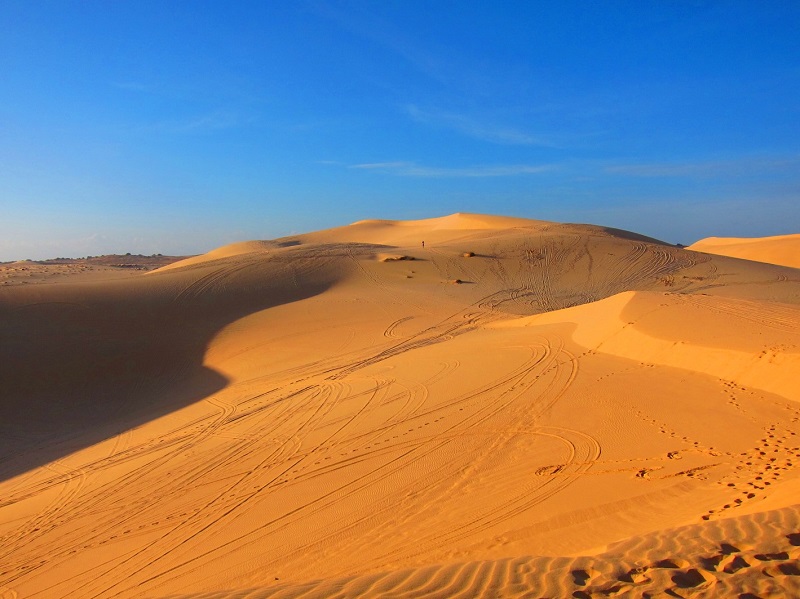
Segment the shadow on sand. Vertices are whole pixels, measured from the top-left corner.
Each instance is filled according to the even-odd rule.
[[[224,326],[257,311],[320,294],[333,283],[333,274],[318,271],[305,278],[294,271],[290,282],[275,273],[282,271],[257,262],[235,265],[235,281],[229,286],[210,284],[225,276],[232,266],[208,266],[103,283],[99,285],[38,285],[22,290],[6,290],[0,296],[0,480],[6,480],[200,400],[226,387],[227,379],[202,364],[209,341]]]

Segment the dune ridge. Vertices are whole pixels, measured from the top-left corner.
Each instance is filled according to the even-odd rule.
[[[800,394],[795,376],[800,350],[800,277],[793,268],[700,253],[614,229],[470,214],[408,222],[372,221],[270,241],[236,244],[147,273],[87,281],[0,287],[0,588],[7,594],[42,597],[557,596],[734,596],[796,591],[800,441]]]
[[[800,393],[795,374],[800,372],[800,352],[779,346],[784,333],[794,333],[800,318],[800,307],[790,304],[765,306],[761,303],[745,300],[724,300],[703,295],[695,296],[646,292],[625,292],[594,303],[526,318],[496,326],[533,326],[551,323],[568,322],[578,325],[572,338],[582,346],[613,355],[715,376],[773,393],[800,402]],[[740,329],[729,342],[720,341],[729,326],[748,327],[761,334],[742,335]],[[696,321],[703,321],[703,328],[696,328]]]
[[[800,234],[755,238],[733,238],[711,237],[699,240],[688,248],[697,251],[786,266],[800,269]]]

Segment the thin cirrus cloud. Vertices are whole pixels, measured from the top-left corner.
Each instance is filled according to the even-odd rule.
[[[249,124],[247,119],[243,119],[238,115],[232,112],[224,111],[217,111],[198,116],[178,125],[179,129],[186,131],[211,131],[239,127],[245,124]]]
[[[740,157],[731,159],[676,163],[653,163],[623,164],[607,166],[603,169],[607,173],[649,178],[670,177],[709,177],[722,175],[729,176],[740,176],[755,175],[768,172],[785,171],[795,172],[800,162],[800,156],[790,155],[791,156],[753,157]]]
[[[499,126],[483,123],[469,117],[454,113],[433,110],[424,110],[412,104],[404,107],[405,111],[412,120],[419,123],[452,130],[473,138],[497,144],[554,147],[558,146],[551,137],[544,135],[535,135],[513,128]]]
[[[351,165],[350,168],[408,177],[435,178],[469,178],[513,176],[535,174],[553,171],[556,167],[552,165],[527,165],[523,164],[459,167],[436,167],[420,165],[413,162],[396,161],[392,162],[368,163]]]
[[[144,133],[195,134],[212,133],[227,130],[240,128],[254,123],[255,119],[251,117],[244,117],[237,113],[230,111],[220,110],[202,114],[190,115],[180,119],[162,120],[131,127],[133,132]]]
[[[112,81],[111,86],[118,89],[126,91],[135,92],[149,92],[153,90],[153,86],[151,85],[136,81]]]
[[[323,0],[310,3],[310,10],[322,17],[331,21],[343,30],[356,37],[367,41],[376,48],[385,49],[409,64],[417,71],[432,80],[448,85],[458,78],[458,70],[453,68],[452,60],[447,60],[442,48],[420,43],[408,30],[393,23],[391,19],[379,16],[374,10],[360,10],[354,6],[343,7]]]

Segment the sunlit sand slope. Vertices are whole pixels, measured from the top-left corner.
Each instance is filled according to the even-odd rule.
[[[298,585],[275,585],[268,588],[251,588],[200,594],[205,599],[279,599],[298,598],[309,599],[377,597],[559,597],[574,597],[579,599],[610,597],[784,597],[800,595],[800,571],[797,564],[800,557],[800,535],[783,533],[788,529],[796,529],[800,524],[796,509],[786,509],[668,530],[656,534],[636,536],[616,544],[598,555],[573,557],[540,557],[524,556],[395,570],[354,577],[313,581]],[[188,599],[188,595],[173,595],[173,599]]]
[[[800,234],[788,235],[758,238],[726,238],[712,237],[701,240],[691,245],[689,249],[701,252],[728,256],[768,263],[800,268]]]
[[[584,597],[643,592],[721,596],[797,591],[800,393],[796,379],[800,349],[800,277],[795,269],[696,253],[632,234],[595,227],[462,214],[422,222],[367,221],[337,229],[223,249],[141,276],[90,285],[40,285],[0,290],[3,395],[0,505],[0,590],[23,597],[567,596]]]

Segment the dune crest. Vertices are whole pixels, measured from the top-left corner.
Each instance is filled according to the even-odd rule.
[[[576,342],[589,349],[643,362],[679,368],[738,382],[800,402],[800,387],[797,383],[795,373],[800,372],[800,307],[788,304],[766,306],[757,302],[719,298],[702,295],[696,296],[646,292],[626,292],[594,303],[526,318],[497,326],[532,326],[563,322],[577,325],[573,337]],[[737,328],[734,334],[729,330],[732,325]]]
[[[711,237],[700,240],[691,245],[689,249],[697,251],[786,266],[800,269],[800,234],[755,238],[731,238]]]
[[[593,226],[461,214],[417,221],[372,221],[273,240],[235,244],[150,272],[116,279],[0,286],[0,590],[18,597],[158,597],[553,596],[580,597],[797,594],[800,440],[800,280],[795,269],[691,251],[627,232]]]
[[[234,257],[257,252],[264,252],[277,247],[277,243],[266,241],[248,241],[229,244],[200,255],[187,258],[158,269],[158,271],[165,271],[200,264],[211,261]]]
[[[426,219],[401,221],[376,219],[357,221],[350,226],[362,226],[366,225],[379,226],[389,226],[425,229],[429,230],[446,229],[456,230],[461,229],[496,229],[532,226],[539,224],[554,224],[546,221],[514,217],[497,216],[471,213],[455,213],[447,216]]]

